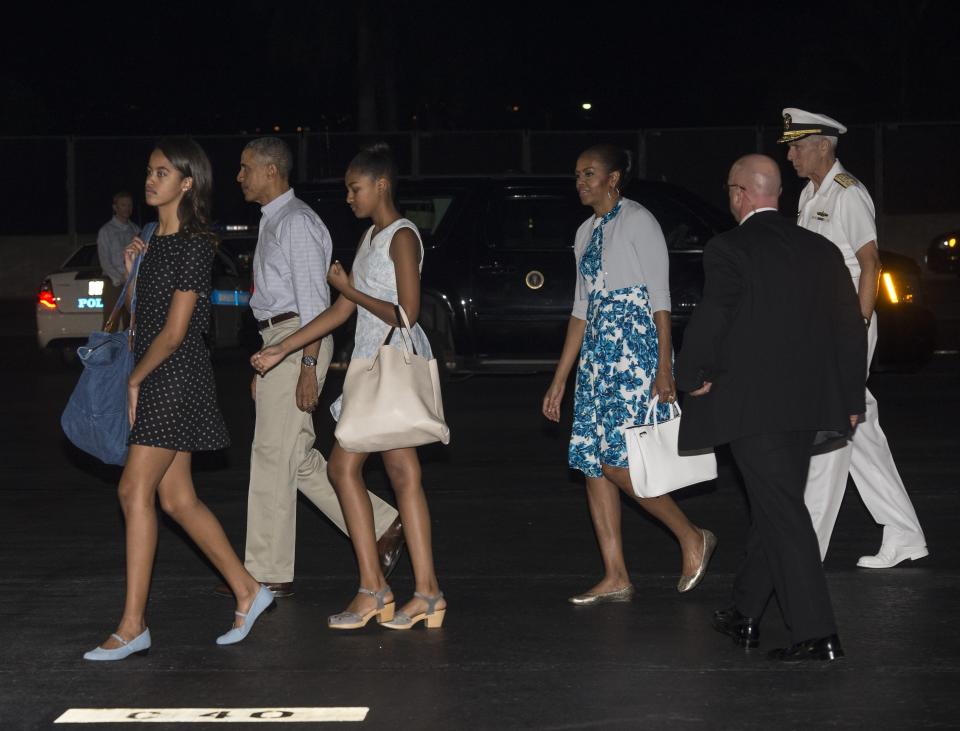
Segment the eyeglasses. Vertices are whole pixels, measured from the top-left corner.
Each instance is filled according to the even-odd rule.
[[[734,183],[726,183],[722,185],[722,189],[726,192],[731,188],[738,188],[743,191],[748,190],[744,186]]]

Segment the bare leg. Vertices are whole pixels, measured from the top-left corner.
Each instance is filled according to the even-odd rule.
[[[416,591],[429,597],[436,596],[440,591],[434,567],[429,509],[422,485],[422,474],[415,447],[382,452],[383,461],[390,481],[396,495],[405,537],[415,576]],[[427,611],[427,602],[415,596],[400,609],[409,617]],[[437,610],[446,607],[446,600],[440,600],[436,606]]]
[[[360,573],[360,587],[376,592],[381,590],[387,585],[381,569],[377,550],[372,506],[362,475],[362,469],[368,455],[345,451],[337,443],[333,448],[327,467],[328,476],[337,494],[350,538],[354,548]],[[346,611],[364,615],[377,606],[376,598],[366,594],[357,594],[346,608]],[[391,593],[384,598],[386,602],[393,601]]]
[[[605,477],[586,477],[588,504],[604,567],[604,576],[598,584],[589,589],[587,593],[604,593],[622,589],[631,582],[625,565],[622,543],[620,498],[617,486]]]
[[[128,641],[136,637],[146,629],[145,612],[157,542],[156,497],[157,486],[175,456],[175,451],[132,444],[129,450],[128,457],[118,488],[118,496],[125,520],[126,566],[126,593],[123,613],[116,633]],[[106,649],[114,649],[122,645],[111,636],[100,646]]]
[[[207,507],[196,495],[191,474],[191,453],[178,452],[160,482],[158,489],[162,509],[182,527],[225,579],[237,599],[237,611],[246,613],[260,588],[259,584],[246,570],[230,544],[218,520]],[[244,618],[236,615],[235,626],[243,625]]]
[[[658,519],[674,534],[681,546],[683,565],[682,574],[687,575],[693,574],[698,568],[703,557],[703,536],[695,525],[690,521],[669,494],[654,498],[639,498],[634,494],[627,469],[603,465],[604,475],[650,514]]]

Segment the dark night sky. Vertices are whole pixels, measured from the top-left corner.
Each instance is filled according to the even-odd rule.
[[[393,77],[397,129],[620,128],[777,123],[782,106],[799,106],[829,113],[846,122],[960,120],[956,76],[960,63],[960,3],[894,0],[888,3],[857,1],[813,6],[683,2],[633,3],[628,11],[613,3],[583,4],[577,12],[546,3],[369,2],[378,39],[373,72],[382,88]],[[41,12],[6,23],[0,82],[3,100],[0,135],[85,134],[230,133],[271,127],[348,130],[357,128],[358,2],[215,3],[203,1],[109,7],[101,4],[44,5]],[[381,127],[392,127],[385,94],[380,88]],[[582,100],[594,103],[589,116],[578,108]]]

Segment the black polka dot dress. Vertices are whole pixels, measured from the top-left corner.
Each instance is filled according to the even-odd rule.
[[[179,233],[165,236],[154,235],[141,263],[136,290],[135,334],[134,353],[138,363],[165,324],[175,290],[196,292],[198,296],[185,338],[178,349],[145,378],[140,388],[135,419],[128,443],[189,452],[220,449],[230,445],[227,429],[217,403],[215,383],[208,350],[204,337],[209,324],[212,264],[214,256],[212,239],[206,236]]]

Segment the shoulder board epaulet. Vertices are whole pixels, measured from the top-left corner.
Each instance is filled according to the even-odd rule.
[[[844,188],[847,188],[858,183],[857,179],[850,175],[846,173],[839,173],[834,176],[834,180],[841,186]]]

